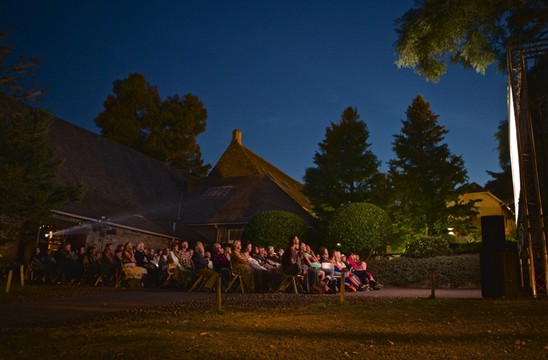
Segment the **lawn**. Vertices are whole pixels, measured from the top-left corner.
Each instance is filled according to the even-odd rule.
[[[252,303],[254,294],[248,294],[252,307],[247,304],[224,306],[222,313],[211,309],[189,312],[184,309],[185,304],[173,304],[155,309],[146,309],[71,325],[61,324],[38,328],[1,328],[0,333],[0,359],[255,359],[414,359],[548,359],[548,301],[544,298],[535,300],[522,298],[513,300],[449,299],[355,298],[340,306],[336,297],[295,306]],[[20,300],[26,296],[35,296],[32,291],[18,295]]]

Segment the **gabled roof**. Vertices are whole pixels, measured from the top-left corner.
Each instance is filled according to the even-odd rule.
[[[308,225],[312,225],[312,216],[307,212],[274,182],[267,175],[261,176],[243,176],[227,178],[209,178],[191,182],[183,200],[181,211],[181,216],[185,225],[190,226],[229,224],[236,225],[247,224],[253,217],[262,212],[273,210],[281,210],[293,213],[301,217]]]
[[[86,187],[84,198],[80,202],[72,203],[54,210],[69,214],[87,218],[98,219],[105,216],[111,223],[168,236],[182,236],[173,232],[173,223],[177,217],[180,196],[185,179],[177,170],[170,168],[152,158],[55,117],[50,130],[50,142],[57,150],[57,155],[64,160],[59,173],[59,182],[63,184],[73,184],[82,180]],[[177,230],[181,231],[183,226],[179,225]]]
[[[310,205],[308,198],[302,193],[303,185],[286,174],[264,159],[245,147],[242,143],[242,132],[234,129],[232,141],[208,176],[208,179],[226,179],[236,177],[252,177],[261,178],[266,177],[283,192],[303,209],[309,213]]]

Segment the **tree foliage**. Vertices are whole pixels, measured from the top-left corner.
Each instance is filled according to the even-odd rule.
[[[34,75],[38,63],[35,59],[23,57],[13,64],[7,64],[8,57],[13,50],[12,46],[6,43],[7,33],[0,29],[0,129],[0,220],[0,243],[33,240],[41,219],[46,218],[52,208],[80,199],[83,194],[83,185],[64,186],[57,183],[57,176],[61,160],[56,157],[55,150],[48,144],[48,137],[52,116],[45,111],[31,108],[21,102],[38,101],[39,96],[45,92],[37,84],[28,82]]]
[[[457,229],[464,233],[470,227],[471,221],[477,214],[474,208],[475,201],[464,203],[458,198],[466,189],[468,177],[462,158],[451,153],[447,144],[442,143],[444,136],[448,131],[442,126],[437,123],[438,116],[430,110],[430,104],[419,95],[413,101],[407,110],[407,120],[402,121],[401,133],[394,136],[393,149],[397,158],[389,161],[390,173],[394,205],[392,212],[394,219],[403,229],[404,233],[429,235],[446,233],[449,227]]]
[[[380,176],[378,170],[380,163],[371,150],[368,142],[369,132],[366,123],[360,119],[357,109],[348,107],[343,112],[339,123],[332,123],[326,130],[325,138],[319,145],[319,149],[314,156],[315,167],[306,169],[304,180],[304,191],[310,199],[314,211],[320,217],[324,217],[344,204],[367,201],[371,203],[375,200],[374,196],[380,182]]]
[[[96,117],[95,122],[105,137],[144,153],[169,165],[183,170],[190,175],[198,177],[205,177],[211,165],[204,165],[201,155],[201,151],[196,139],[206,128],[207,110],[199,98],[189,93],[183,96],[175,95],[162,100],[156,86],[152,86],[142,74],[131,74],[125,79],[113,82],[113,94],[108,96],[104,102],[104,110]]]
[[[398,38],[395,46],[398,57],[396,64],[400,67],[414,68],[415,72],[429,80],[437,82],[447,69],[447,63],[460,64],[466,68],[472,68],[483,74],[488,66],[498,60],[500,69],[504,69],[506,64],[506,46],[513,44],[531,43],[545,38],[548,30],[546,19],[548,8],[547,2],[543,0],[496,0],[488,1],[466,0],[420,0],[415,2],[416,6],[408,11],[396,21],[396,31]]]
[[[301,218],[294,214],[286,211],[273,210],[264,212],[257,215],[247,224],[242,235],[242,241],[252,243],[261,246],[273,246],[276,248],[286,248],[289,236],[296,235],[303,238],[307,231],[307,227],[305,223]]]
[[[388,237],[391,231],[391,224],[388,215],[384,210],[377,206],[369,203],[360,202],[345,205],[335,211],[329,222],[327,228],[328,246],[334,248],[339,247],[346,251],[351,251],[363,253],[375,250],[380,249],[388,244]]]
[[[422,236],[408,242],[405,247],[405,251],[404,255],[407,257],[416,258],[425,258],[432,257],[449,255],[451,251],[449,247],[449,244],[446,238],[442,236]]]
[[[500,121],[495,137],[498,144],[498,151],[499,165],[502,170],[501,172],[486,171],[493,178],[484,185],[486,189],[505,202],[509,202],[513,201],[512,171],[511,168],[509,144],[508,129],[508,120]]]
[[[84,190],[83,184],[68,186],[57,184],[57,174],[62,161],[56,157],[54,148],[48,144],[48,135],[52,117],[47,111],[33,109],[20,112],[7,111],[7,115],[0,117],[2,128],[0,135],[0,199],[0,219],[3,231],[0,242],[29,237],[33,239],[41,220],[49,216],[49,211],[53,208],[81,198]]]
[[[2,97],[9,96],[9,97],[30,102],[39,100],[40,96],[45,93],[45,89],[40,88],[37,83],[26,83],[36,74],[36,70],[39,65],[39,60],[29,57],[20,57],[16,62],[8,64],[7,61],[13,50],[13,46],[8,43],[8,33],[0,28],[0,100],[5,101]]]

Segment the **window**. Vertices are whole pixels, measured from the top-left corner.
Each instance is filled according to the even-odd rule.
[[[220,186],[216,187],[210,187],[203,195],[203,197],[223,197],[227,195],[233,187],[234,186]]]
[[[237,240],[241,240],[242,229],[238,228],[239,229],[228,229],[228,242],[231,243],[232,243]]]

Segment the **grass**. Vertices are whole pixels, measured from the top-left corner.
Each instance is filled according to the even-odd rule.
[[[397,359],[548,359],[548,339],[545,332],[548,327],[548,301],[544,299],[487,300],[483,299],[420,299],[366,298],[365,302],[356,301],[339,305],[336,298],[296,307],[253,306],[251,311],[246,305],[224,307],[224,311],[203,310],[190,313],[178,311],[176,307],[169,307],[161,311],[141,311],[117,317],[72,325],[62,325],[39,328],[1,328],[0,333],[0,359],[273,359],[364,359],[368,358]],[[37,291],[47,292],[50,287],[35,287],[18,295],[32,302]]]

